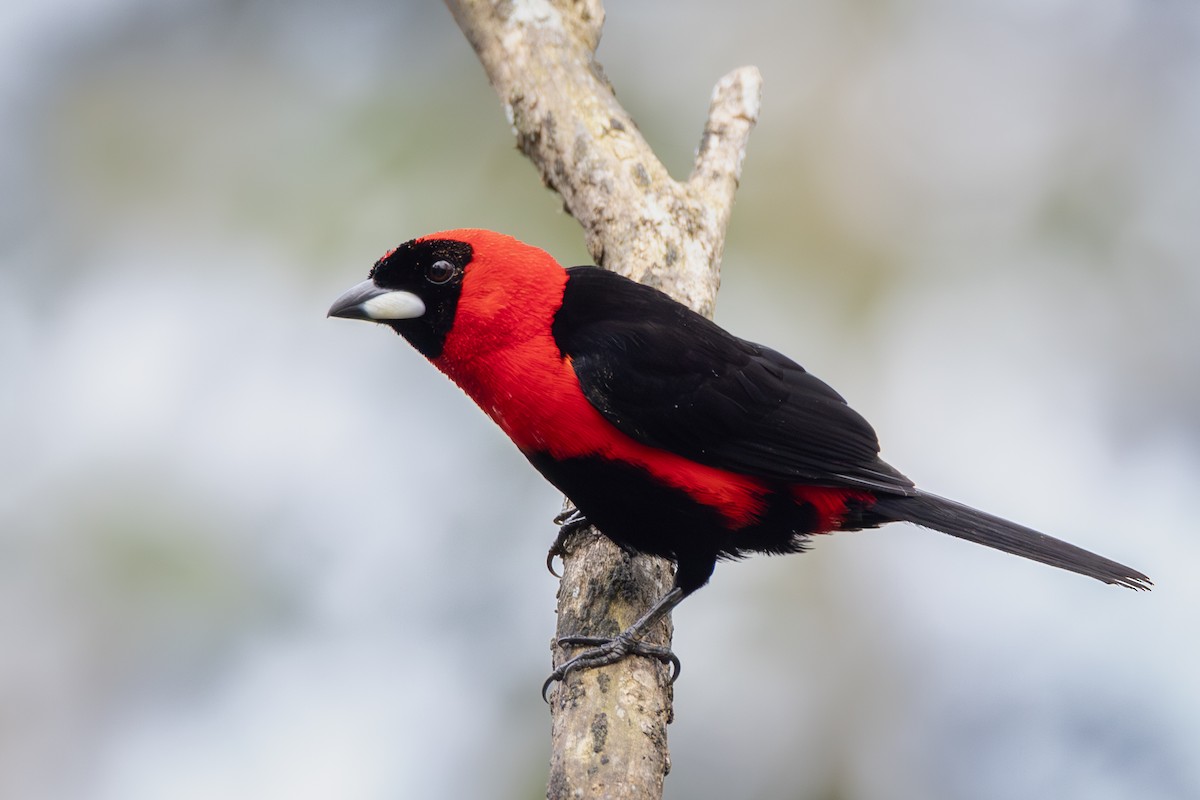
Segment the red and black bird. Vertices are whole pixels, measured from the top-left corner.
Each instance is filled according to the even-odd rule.
[[[1034,530],[923,491],[880,457],[876,432],[838,393],[783,354],[737,337],[659,291],[594,266],[562,267],[548,253],[505,235],[467,228],[433,234],[404,243],[377,261],[368,279],[337,298],[329,315],[388,324],[464,390],[498,424],[537,470],[572,501],[585,518],[624,549],[670,558],[678,565],[674,586],[642,619],[611,641],[572,636],[562,644],[594,646],[555,671],[552,681],[577,668],[610,663],[632,652],[677,662],[667,649],[640,641],[647,627],[708,581],[717,561],[759,553],[798,553],[813,534],[873,527],[902,520],[1117,585],[1146,590],[1152,582],[1140,572]]]

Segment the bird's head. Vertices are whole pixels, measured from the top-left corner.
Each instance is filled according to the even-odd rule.
[[[411,342],[418,350],[431,359],[440,355],[447,335],[453,325],[467,267],[474,257],[474,249],[470,242],[446,234],[411,240],[390,251],[375,263],[367,279],[342,294],[329,309],[328,316],[366,320],[388,325]]]
[[[451,335],[476,350],[499,338],[511,341],[544,314],[551,315],[561,297],[566,272],[545,252],[506,235],[478,229],[461,229],[441,232],[411,240],[388,252],[372,268],[369,278],[341,295],[329,309],[328,316],[365,320],[389,325],[432,361],[441,357]]]

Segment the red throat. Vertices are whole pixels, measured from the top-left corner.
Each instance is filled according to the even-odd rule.
[[[469,380],[470,363],[487,356],[486,371],[502,372],[501,364],[492,363],[493,353],[522,354],[524,363],[507,365],[517,374],[493,376],[515,382],[510,388],[519,389],[528,380],[522,373],[543,370],[561,358],[551,336],[551,327],[555,313],[561,306],[567,273],[547,252],[508,236],[484,230],[462,229],[440,232],[423,238],[460,240],[472,246],[472,259],[466,267],[453,327],[446,339],[442,356],[435,363],[477,400],[475,386],[462,383],[460,377]]]

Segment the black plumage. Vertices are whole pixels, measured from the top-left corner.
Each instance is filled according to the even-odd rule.
[[[743,340],[656,290],[594,267],[573,267],[552,331],[561,351],[570,358],[586,398],[619,430],[642,442],[718,468],[779,481],[863,489],[905,495],[914,493],[912,482],[880,459],[877,433],[837,392],[792,360],[767,347]]]

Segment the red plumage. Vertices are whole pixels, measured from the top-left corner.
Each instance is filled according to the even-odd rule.
[[[453,230],[427,236],[423,240],[453,239],[471,244],[475,255],[466,267],[454,325],[446,334],[443,353],[431,362],[461,387],[503,430],[523,453],[545,453],[555,459],[594,457],[634,466],[661,483],[677,488],[698,502],[718,510],[731,528],[744,528],[761,509],[769,489],[760,479],[701,464],[632,439],[608,422],[585,397],[569,358],[563,356],[551,330],[556,314],[562,310],[567,273],[549,254],[506,236],[479,230]],[[834,505],[841,492],[828,492]],[[830,508],[826,515],[832,519],[838,513]]]

